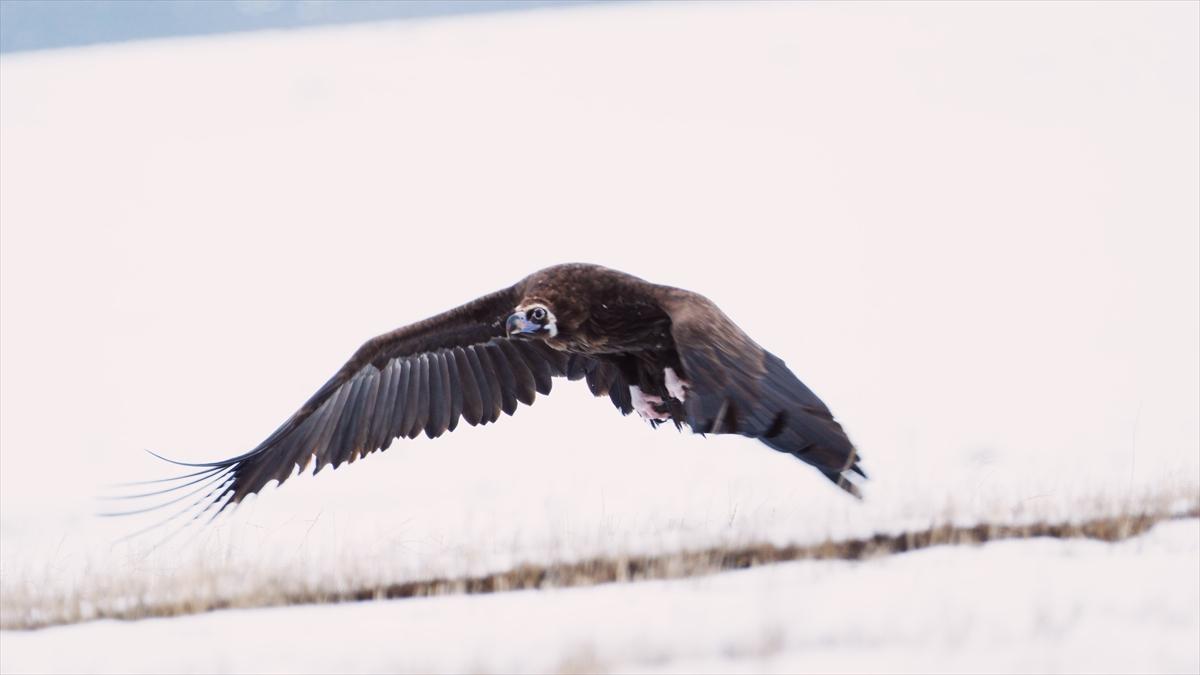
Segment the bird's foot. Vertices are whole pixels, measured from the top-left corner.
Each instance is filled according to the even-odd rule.
[[[658,410],[657,406],[662,405],[663,401],[660,397],[651,395],[644,394],[638,386],[630,386],[631,401],[635,411],[644,419],[650,420],[665,421],[671,419],[669,414]]]
[[[679,378],[673,369],[668,367],[664,371],[666,387],[670,396],[681,402],[686,400],[687,393],[691,386],[691,383]]]

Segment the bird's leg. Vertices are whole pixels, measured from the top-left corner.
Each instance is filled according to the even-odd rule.
[[[668,367],[664,369],[665,380],[665,384],[670,396],[681,402],[685,402],[687,393],[691,383],[679,378],[672,368]]]
[[[670,414],[659,411],[655,406],[663,404],[661,397],[644,394],[639,387],[631,384],[630,389],[631,402],[636,412],[643,418],[649,420],[665,421],[670,419]]]

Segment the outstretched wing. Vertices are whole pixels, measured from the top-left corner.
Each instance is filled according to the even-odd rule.
[[[596,367],[588,358],[567,356],[548,347],[540,340],[509,340],[503,322],[518,300],[516,286],[486,296],[442,314],[374,338],[359,348],[347,363],[267,439],[247,453],[221,461],[188,465],[202,470],[178,478],[196,478],[182,485],[148,494],[158,494],[200,483],[201,487],[189,495],[208,489],[192,507],[205,503],[202,512],[220,503],[217,513],[274,481],[282,482],[312,462],[315,474],[328,464],[335,468],[374,451],[386,449],[396,437],[413,438],[423,432],[431,439],[456,428],[460,418],[472,426],[496,421],[502,412],[511,416],[520,403],[531,404],[538,393],[549,394],[552,376],[583,377]]]
[[[855,448],[826,405],[785,366],[784,362],[755,343],[712,302],[703,296],[678,289],[664,289],[659,301],[672,320],[672,336],[691,386],[685,402],[687,421],[694,431],[702,433],[735,433],[758,439],[773,449],[790,454],[814,466],[839,487],[861,498],[858,488],[847,477],[849,471],[864,477]]]

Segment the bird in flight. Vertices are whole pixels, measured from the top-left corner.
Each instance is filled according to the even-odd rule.
[[[510,286],[433,317],[370,339],[271,436],[244,454],[211,463],[177,463],[200,470],[158,482],[192,480],[170,488],[131,497],[156,495],[203,483],[184,497],[208,490],[191,508],[204,503],[202,513],[216,506],[215,515],[274,481],[281,483],[313,462],[315,473],[327,465],[338,466],[389,446],[396,438],[438,437],[463,421],[471,425],[488,424],[551,391],[553,378],[584,379],[594,396],[607,396],[623,416],[636,412],[655,426],[666,421],[702,434],[741,434],[806,462],[843,490],[862,498],[851,474],[865,479],[856,450],[826,405],[775,356],[758,345],[706,297],[686,290],[656,284],[595,264],[563,264],[540,270]]]

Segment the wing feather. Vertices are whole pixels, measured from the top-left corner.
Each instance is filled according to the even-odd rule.
[[[430,373],[429,354],[422,354],[417,358],[415,366],[417,369],[418,381],[416,392],[416,413],[413,426],[409,431],[409,438],[416,438],[422,431],[428,421],[430,405]]]
[[[445,362],[441,352],[434,352],[429,355],[430,414],[425,427],[426,436],[430,438],[436,438],[447,430],[449,423],[450,394],[445,384],[447,380],[445,373]]]
[[[498,420],[502,407],[502,396],[498,377],[495,373],[490,362],[480,348],[471,347],[467,350],[473,366],[476,370],[476,378],[481,384],[481,393],[485,398],[484,416],[483,420],[485,424]]]
[[[411,374],[411,360],[406,359],[398,359],[401,365],[397,377],[396,389],[397,401],[393,406],[392,415],[392,420],[389,425],[388,437],[395,439],[405,437],[411,406],[408,405]]]
[[[317,411],[303,422],[300,426],[299,436],[291,447],[289,457],[291,462],[299,465],[299,471],[305,470],[315,454],[315,446],[324,424],[328,421],[329,401],[326,401]],[[279,463],[279,473],[290,472],[287,460]],[[286,476],[277,475],[276,479],[280,481],[286,480]]]
[[[489,361],[497,377],[501,394],[502,409],[505,414],[511,416],[517,409],[517,399],[515,395],[516,384],[514,376],[504,356],[494,343],[489,343],[480,348],[481,360],[485,358]]]
[[[349,412],[346,416],[350,421],[341,445],[337,450],[334,469],[342,463],[352,462],[360,445],[359,439],[366,430],[369,420],[370,409],[373,405],[373,391],[378,383],[379,370],[369,366],[362,371],[362,382],[356,398],[349,405]]]
[[[328,450],[335,432],[340,423],[342,410],[351,393],[353,386],[345,386],[337,391],[336,397],[332,402],[327,413],[328,418],[317,441],[313,451],[315,459],[314,473],[319,472],[327,463]]]
[[[628,415],[634,411],[629,387],[618,374],[618,379],[609,389],[608,394],[611,401],[618,410],[624,415]]]
[[[400,437],[411,438],[415,437],[414,429],[416,428],[418,411],[419,407],[418,403],[420,380],[420,359],[408,358],[406,362],[406,401],[404,419],[399,433]]]
[[[381,450],[385,450],[391,438],[387,436],[395,393],[396,372],[399,360],[392,360],[384,368],[381,374],[382,379],[380,387],[380,391],[372,416],[370,430],[366,443],[366,447],[376,447]]]
[[[347,461],[352,462],[368,452],[364,448],[372,441],[372,433],[377,422],[376,417],[376,409],[381,399],[385,397],[385,367],[376,368],[362,405],[361,415],[358,419],[357,426],[358,432],[354,439],[353,445],[354,449]],[[371,451],[378,449],[378,445],[373,445]]]
[[[525,342],[518,342],[513,345],[525,364],[533,378],[535,392],[544,395],[549,394],[552,384],[552,367],[550,362],[545,358],[539,355],[533,348],[535,343]]]
[[[473,426],[480,424],[484,407],[479,384],[476,380],[475,371],[466,352],[460,347],[456,347],[453,352],[463,398],[463,417],[466,422]]]
[[[449,419],[447,425],[447,431],[454,431],[462,414],[463,404],[463,389],[458,376],[456,358],[453,351],[445,351],[442,356],[445,364],[443,371],[443,388],[449,392],[450,401],[449,406]]]
[[[585,380],[593,396],[601,396],[608,395],[618,375],[617,369],[611,363],[601,363],[586,374]]]
[[[514,394],[517,400],[526,405],[531,405],[536,397],[536,384],[533,375],[515,345],[510,340],[499,340],[495,343],[505,362],[513,376],[514,382]]]
[[[335,470],[343,462],[343,452],[348,446],[355,431],[353,424],[356,417],[360,411],[359,400],[364,391],[367,380],[366,375],[361,373],[352,380],[351,387],[344,406],[345,414],[339,416],[338,423],[332,435],[323,455],[319,460],[323,464],[332,464]]]
[[[564,369],[565,375],[569,380],[574,381],[584,378],[590,370],[596,366],[596,361],[587,357],[577,354],[569,354]]]
[[[311,435],[312,429],[318,419],[315,414],[298,426],[296,432],[283,439],[280,444],[278,452],[280,457],[285,459],[276,466],[272,478],[279,481],[285,480],[287,476],[285,473],[290,475],[291,467],[299,463],[304,456],[303,443]]]
[[[758,439],[773,449],[792,455],[812,465],[839,487],[861,498],[857,485],[848,478],[848,472],[866,477],[858,463],[860,458],[856,449],[824,403],[778,358],[755,343],[712,302],[700,295],[683,290],[661,287],[660,303],[671,319],[672,338],[691,386],[684,408],[689,426],[700,433],[736,433]]]

